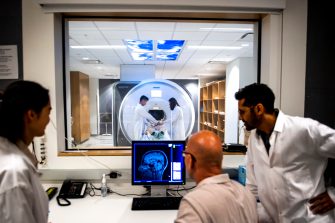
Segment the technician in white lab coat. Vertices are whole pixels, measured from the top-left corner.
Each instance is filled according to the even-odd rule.
[[[235,97],[238,101],[239,116],[244,123],[247,130],[252,130],[249,140],[247,155],[247,186],[260,201],[260,217],[268,217],[277,223],[306,222],[335,222],[335,187],[326,187],[325,183],[324,174],[327,164],[328,158],[335,158],[335,130],[314,120],[307,118],[289,116],[274,108],[275,97],[271,89],[264,84],[253,84],[245,87],[236,92]]]
[[[26,81],[18,81],[9,85],[5,91],[3,97],[0,110],[0,208],[0,222],[3,223],[47,223],[48,219],[48,205],[49,203],[47,195],[41,184],[37,167],[37,158],[29,151],[28,146],[32,141],[35,136],[40,136],[44,135],[45,128],[49,121],[49,116],[51,109],[48,90],[34,82]]]
[[[185,138],[185,131],[184,122],[183,111],[182,109],[175,98],[173,98],[173,97],[169,99],[169,102],[171,111],[170,115],[171,113],[170,119],[169,119],[165,122],[170,126],[171,132],[171,138],[174,140],[184,140]]]
[[[146,130],[146,127],[148,123],[148,121],[152,123],[153,124],[157,124],[158,122],[153,116],[146,111],[145,106],[147,103],[149,99],[149,98],[144,95],[143,94],[140,98],[139,102],[135,108],[134,117],[134,123],[133,140],[141,140]]]

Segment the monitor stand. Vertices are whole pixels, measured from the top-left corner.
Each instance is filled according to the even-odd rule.
[[[150,192],[150,196],[155,197],[166,197],[167,195],[167,190],[168,186],[156,185],[151,185]]]

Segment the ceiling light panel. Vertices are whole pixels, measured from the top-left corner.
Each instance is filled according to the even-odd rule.
[[[134,60],[153,61],[151,60],[166,61],[173,61],[177,60],[178,56],[182,49],[184,45],[185,41],[183,40],[159,40],[155,41],[151,40],[131,40],[127,39],[124,40],[130,54]]]
[[[207,36],[206,40],[215,41],[236,41],[240,39],[241,35],[241,33],[237,32],[226,33],[224,32],[212,32]]]

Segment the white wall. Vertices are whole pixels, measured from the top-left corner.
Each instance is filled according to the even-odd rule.
[[[303,0],[297,1],[291,0],[287,2],[287,8],[283,14],[283,40],[282,57],[281,102],[281,109],[285,112],[292,115],[304,116],[305,88],[306,64],[306,54],[307,32],[307,0]]]
[[[237,139],[238,125],[237,127],[238,119],[238,104],[234,96],[235,92],[238,91],[239,87],[240,77],[240,71],[239,60],[235,60],[228,65],[226,69],[226,86],[225,109],[225,143],[237,143]]]
[[[254,58],[240,58],[228,64],[226,71],[226,97],[225,104],[226,102],[225,111],[225,143],[237,143],[239,134],[239,128],[238,119],[239,121],[238,112],[238,103],[235,97],[235,93],[241,88],[249,84],[257,82],[257,68],[255,67]]]
[[[54,32],[54,26],[59,25],[53,14],[44,14],[34,0],[27,0],[22,1],[23,47],[24,79],[37,81],[50,90],[51,103],[53,108],[51,115],[51,120],[55,123],[57,130],[50,123],[46,130],[47,137],[48,165],[44,168],[57,169],[100,169],[105,167],[88,158],[84,157],[57,157],[58,150],[64,149],[64,127],[63,108],[60,102],[63,98],[61,66],[62,57],[59,36],[61,34]],[[284,11],[282,20],[276,15],[272,15],[264,19],[264,30],[268,22],[268,32],[263,32],[262,40],[266,42],[262,45],[262,50],[270,51],[262,54],[262,69],[267,58],[270,62],[267,69],[262,70],[262,82],[266,83],[275,88],[275,93],[279,95],[283,110],[288,113],[302,115],[304,108],[305,64],[306,44],[307,0],[296,1],[292,0],[287,0],[287,7]],[[117,156],[119,157],[94,157],[99,161],[104,163],[110,167],[119,169],[130,168],[130,157]],[[283,44],[280,44],[281,35],[276,38],[273,34],[279,33],[277,27],[274,32],[269,28],[274,24],[280,27],[283,20]],[[282,62],[277,62],[281,57],[277,53],[283,51]],[[265,37],[269,34],[271,37]]]
[[[96,78],[90,78],[89,81],[90,99],[90,128],[91,134],[95,135],[99,134],[98,129],[98,120],[99,114],[98,110],[99,106],[98,104],[99,100],[99,80]]]
[[[282,15],[278,14],[270,14],[263,19],[262,33],[261,62],[261,82],[269,85],[275,93],[276,98],[275,105],[286,113],[292,115],[304,116],[305,85],[306,65],[306,52],[307,30],[307,0],[293,1],[295,0],[287,0],[285,9]]]
[[[278,14],[270,14],[263,19],[262,31],[263,35],[261,46],[261,58],[262,56],[261,65],[261,82],[267,84],[273,91],[276,97],[275,103],[275,107],[280,108],[281,106],[280,102],[281,100],[281,68],[282,60],[281,62],[282,42],[282,15]]]
[[[142,81],[148,79],[154,79],[155,77],[155,66],[151,64],[147,64],[143,65],[139,64],[121,64],[120,71],[120,80],[123,81]]]

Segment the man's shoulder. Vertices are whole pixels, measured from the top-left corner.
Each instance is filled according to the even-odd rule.
[[[283,114],[284,120],[286,120],[286,122],[297,124],[302,126],[306,126],[307,123],[307,125],[310,124],[315,124],[319,122],[315,120],[308,117],[295,116],[291,115]]]
[[[195,189],[185,195],[184,198],[187,200],[196,200],[203,201],[208,199],[210,200],[214,197],[218,197],[223,196],[226,192],[225,188],[231,187],[233,183],[229,178],[227,182],[227,180],[220,182],[214,183],[216,182],[212,182],[198,185]],[[220,176],[216,176],[217,180]],[[237,185],[233,185],[234,188]]]

